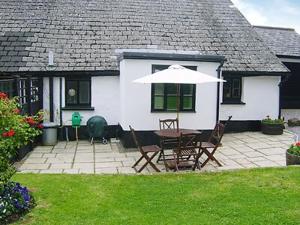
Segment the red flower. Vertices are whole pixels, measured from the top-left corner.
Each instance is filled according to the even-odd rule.
[[[15,131],[12,129],[11,129],[7,132],[5,132],[1,135],[4,137],[11,137],[15,135]]]
[[[295,145],[295,146],[300,147],[300,142],[297,142]]]
[[[8,98],[7,94],[6,94],[2,92],[0,92],[0,99],[7,99]]]
[[[37,127],[39,129],[43,129],[45,127],[41,124],[38,124]]]
[[[8,137],[11,137],[15,135],[15,132],[12,128],[8,133]]]
[[[16,114],[20,114],[20,109],[17,108],[12,111]]]
[[[36,124],[36,122],[32,117],[29,117],[25,118],[25,120],[28,124],[32,126]]]

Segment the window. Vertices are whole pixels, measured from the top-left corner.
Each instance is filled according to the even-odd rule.
[[[6,93],[9,97],[13,97],[14,93],[14,89],[13,84],[14,86],[14,80],[9,79],[7,80],[0,80],[0,92],[2,92]]]
[[[152,92],[151,111],[177,111],[177,84],[152,84],[152,89],[151,94]],[[196,85],[192,84],[179,84],[179,111],[195,111],[195,101]],[[152,70],[153,73],[160,71],[169,67],[166,65],[153,65]],[[186,68],[195,70],[198,68],[195,66],[186,66]]]
[[[91,105],[91,81],[90,77],[88,78],[81,79],[75,78],[66,78],[65,89],[66,102],[66,106],[73,107],[71,106],[82,107],[90,107]]]
[[[224,82],[223,85],[223,103],[242,103],[241,101],[242,85],[242,81],[241,77],[224,77],[224,79],[228,82]]]

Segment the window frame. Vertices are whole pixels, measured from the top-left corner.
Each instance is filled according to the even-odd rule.
[[[196,84],[180,84],[179,105],[180,105],[179,112],[195,112],[196,94]],[[167,103],[168,93],[167,89],[168,83],[163,83],[164,87],[163,99],[164,99],[163,109],[156,109],[154,108],[155,94],[155,85],[157,84],[151,84],[151,112],[176,112],[177,110],[178,109],[173,110],[167,109]],[[193,87],[192,96],[192,108],[190,109],[184,109],[183,106],[184,97],[183,90],[183,86],[186,85],[192,85]],[[152,67],[152,73],[154,73],[156,69],[161,70],[166,69],[171,65],[163,65],[153,64]],[[183,66],[185,67],[193,70],[197,70],[197,66]]]
[[[92,98],[91,93],[92,95],[91,88],[91,78],[90,76],[88,77],[81,78],[79,77],[65,77],[65,107],[68,108],[87,108],[91,107],[91,100]],[[80,89],[80,82],[88,82],[89,84],[89,102],[87,103],[79,103]],[[67,86],[69,81],[74,82],[76,82],[77,91],[76,95],[77,99],[77,102],[75,103],[68,103],[68,91]]]
[[[232,76],[228,75],[230,76],[226,76],[222,77],[227,81],[223,83],[222,98],[222,104],[246,104],[242,102],[242,97],[243,85],[243,81],[241,76]],[[234,80],[239,80],[239,89],[238,94],[239,92],[239,96],[238,98],[232,97],[233,93],[234,86],[233,88],[233,86]],[[230,92],[231,96],[230,97],[226,97],[225,94],[225,88],[223,87],[227,84],[230,84]]]

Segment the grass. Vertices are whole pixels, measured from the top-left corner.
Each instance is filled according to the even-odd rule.
[[[17,224],[49,224],[53,225],[102,224],[109,225],[114,224],[123,225],[166,225],[170,224],[174,225],[225,224],[294,224],[300,224],[300,167],[288,167],[290,168],[244,170],[240,171],[219,173],[198,173],[130,176],[122,175],[54,175],[32,174],[16,174],[13,179],[27,186],[34,192],[38,205]]]

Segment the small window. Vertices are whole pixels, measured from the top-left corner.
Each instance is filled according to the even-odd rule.
[[[6,93],[10,98],[13,97],[14,93],[14,89],[13,84],[14,86],[14,80],[9,79],[7,80],[0,80],[0,92]]]
[[[242,84],[242,80],[241,77],[224,77],[224,79],[228,82],[224,82],[223,85],[223,103],[241,103]]]
[[[177,111],[177,84],[152,84],[152,94],[151,111]],[[180,91],[179,92],[179,107],[180,111],[195,111],[195,101],[196,85],[192,84],[180,84],[179,87]],[[168,65],[153,65],[152,70],[153,73],[160,71],[169,67]],[[185,67],[193,70],[195,70],[198,68],[195,66],[187,66]]]
[[[66,94],[66,106],[70,106],[70,107],[74,106],[81,107],[79,106],[86,107],[91,106],[91,80],[90,78],[80,79],[70,78],[66,78],[65,90]]]

